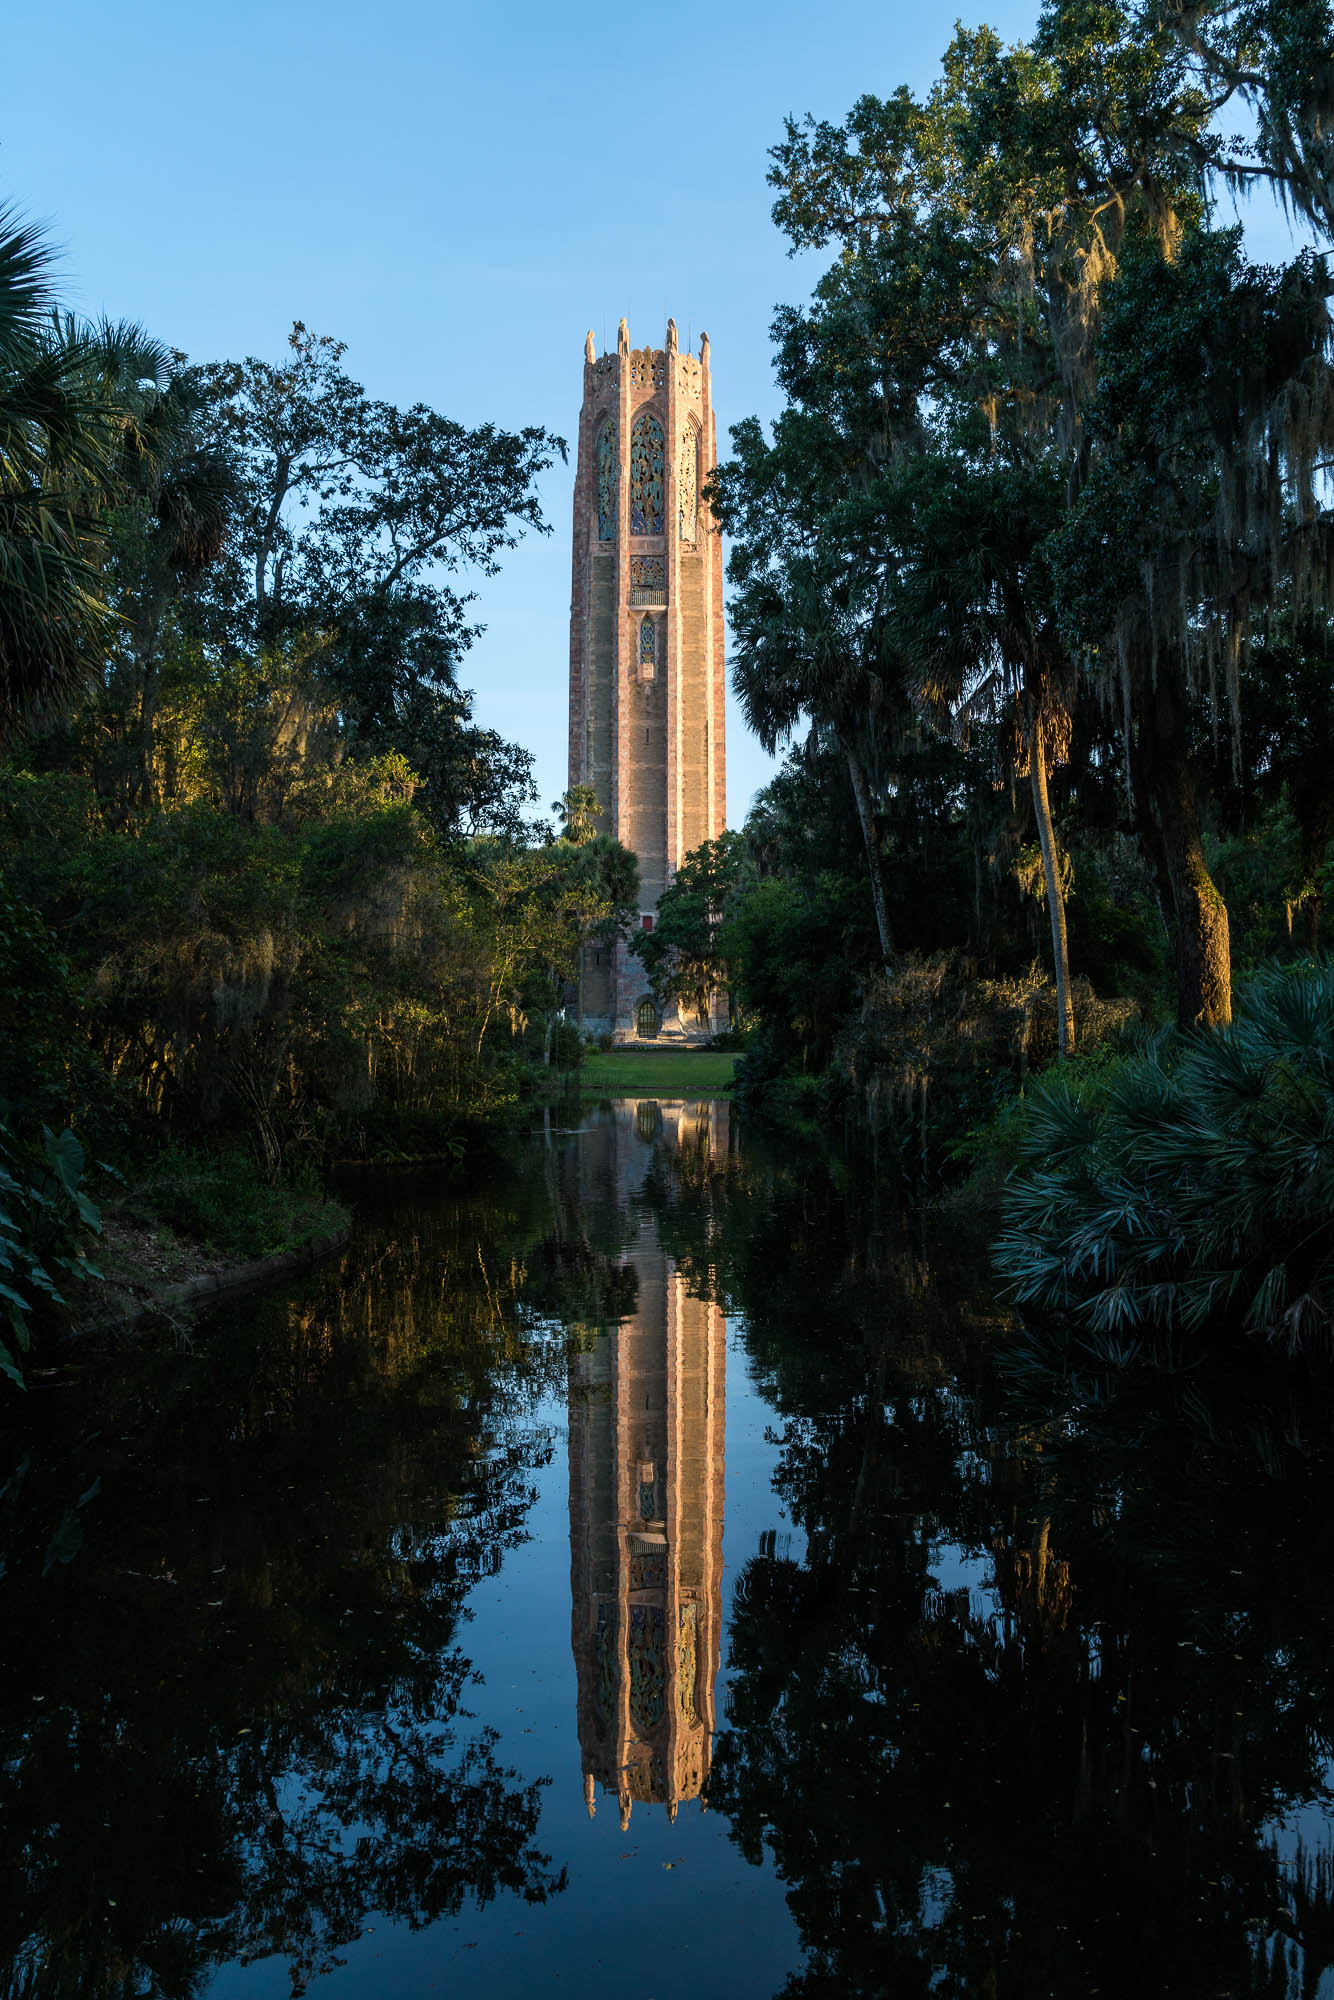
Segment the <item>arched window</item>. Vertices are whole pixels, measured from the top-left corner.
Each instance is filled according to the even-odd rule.
[[[656,1006],[651,998],[645,998],[638,1005],[636,1017],[637,1033],[641,1039],[655,1039],[658,1032],[658,1018]]]
[[[639,643],[639,664],[641,674],[646,678],[655,676],[656,666],[656,633],[654,621],[647,613],[641,621]]]
[[[687,418],[682,435],[678,479],[679,511],[679,531],[681,541],[693,544],[697,537],[699,452],[699,433],[693,421]]]
[[[663,531],[664,505],[664,436],[661,424],[646,412],[636,420],[631,433],[630,456],[630,532],[634,535],[660,535]]]
[[[599,435],[597,447],[597,483],[598,541],[610,541],[615,537],[617,512],[618,460],[616,427],[614,419],[609,417],[604,424]]]

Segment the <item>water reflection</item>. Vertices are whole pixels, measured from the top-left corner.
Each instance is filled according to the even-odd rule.
[[[935,1992],[958,2000],[1171,1993],[1173,2000],[1327,2000],[1333,1986],[1334,1404],[1329,1384],[1259,1354],[1184,1369],[1171,1355],[1025,1354],[957,1224],[909,1230],[856,1165],[769,1152],[717,1105],[639,1104],[537,1134],[507,1170],[471,1189],[385,1184],[342,1261],[287,1293],[243,1308],[199,1343],[89,1361],[31,1396],[0,1435],[0,1991],[5,2000],[184,2000],[207,1993],[303,1991],[323,1972],[343,1995],[445,1990],[503,2000],[550,1989],[610,1990],[616,1938],[632,1934],[659,1991],[811,2000]],[[724,1419],[729,1424],[727,1574],[723,1570]],[[567,1534],[572,1653],[564,1635]]]
[[[86,1365],[12,1414],[0,1484],[0,1993],[16,2000],[122,2000],[199,1994],[216,1968],[276,1956],[295,1995],[338,1964],[369,1924],[390,1920],[414,1929],[507,1894],[537,1904],[564,1888],[563,1872],[537,1842],[546,1785],[518,1772],[495,1730],[476,1719],[471,1660],[460,1642],[469,1594],[523,1540],[538,1473],[554,1449],[536,1399],[564,1373],[564,1335],[518,1311],[525,1245],[542,1239],[550,1219],[542,1192],[521,1180],[477,1199],[447,1202],[401,1184],[339,1262],[289,1295],[249,1302],[190,1353],[166,1346]]]
[[[760,1547],[737,1578],[726,1650],[731,1683],[707,1794],[752,1862],[773,1858],[801,1933],[807,1962],[781,1989],[785,2000],[932,1992],[1010,2000],[1099,1993],[1327,2000],[1334,1987],[1333,1581],[1327,1559],[1334,1481],[1330,1384],[1255,1350],[1185,1368],[1171,1352],[1068,1357],[1052,1366],[996,1308],[957,1223],[917,1233],[877,1208],[874,1186],[746,1151],[722,1164],[683,1165],[653,1192],[664,1243],[707,1293],[744,1306],[744,1339],[776,1417],[775,1493],[805,1536],[801,1555]]]
[[[572,1642],[578,1678],[578,1730],[587,1809],[593,1816],[599,1787],[617,1803],[622,1829],[629,1827],[634,1803],[663,1803],[673,1821],[680,1802],[699,1798],[709,1770],[721,1639],[726,1323],[718,1304],[689,1293],[683,1274],[662,1248],[650,1213],[641,1210],[625,1252],[637,1278],[637,1310],[618,1324],[601,1329],[569,1365],[569,1434]],[[625,1201],[644,1178],[644,1140],[652,1140],[669,1168],[685,1149],[697,1159],[724,1156],[730,1144],[728,1105],[643,1102],[612,1107],[585,1136],[578,1167],[585,1190],[611,1184]]]

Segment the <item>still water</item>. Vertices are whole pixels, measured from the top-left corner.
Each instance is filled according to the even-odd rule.
[[[620,1994],[802,2000],[845,1994],[1332,1996],[1331,1759],[1334,1722],[1334,1477],[1328,1384],[1135,1355],[1054,1355],[1006,1316],[963,1220],[906,1226],[863,1168],[778,1154],[739,1129],[726,1103],[610,1103],[527,1141],[507,1165],[467,1187],[394,1179],[363,1195],[359,1231],[338,1263],[172,1342],[97,1361],[38,1384],[0,1442],[0,1986],[4,2000],[267,2000],[268,1996]]]

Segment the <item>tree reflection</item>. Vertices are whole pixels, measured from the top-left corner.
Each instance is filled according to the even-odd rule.
[[[1329,1842],[1319,1830],[1334,1730],[1334,1587],[1327,1558],[1334,1480],[1328,1385],[1292,1381],[1260,1355],[1245,1378],[1178,1373],[1169,1355],[1014,1360],[1016,1335],[969,1306],[979,1292],[953,1224],[914,1244],[848,1187],[809,1184],[751,1153],[729,1164],[687,1162],[652,1192],[671,1251],[745,1321],[747,1344],[781,1422],[778,1491],[806,1543],[800,1559],[764,1544],[739,1576],[731,1631],[729,1720],[716,1745],[709,1795],[750,1859],[773,1852],[808,1956],[786,1995],[1130,1993],[1311,1996],[1334,1956]],[[1278,1825],[1302,1801],[1315,1801],[1317,1838],[1302,1849]]]
[[[551,1221],[539,1181],[457,1207],[400,1194],[355,1250],[299,1295],[239,1309],[188,1357],[170,1351],[87,1371],[84,1382],[37,1398],[1,1504],[0,1734],[7,1775],[0,1810],[0,1989],[14,1996],[190,1996],[220,1963],[282,1953],[296,1994],[380,1913],[414,1927],[507,1891],[540,1902],[564,1884],[536,1843],[541,1787],[520,1782],[466,1711],[471,1665],[455,1641],[466,1590],[524,1535],[534,1468],[552,1449],[530,1414],[541,1386],[564,1376],[564,1335],[527,1308],[525,1259]],[[66,1564],[60,1529],[96,1467],[102,1484],[77,1514],[86,1545]]]

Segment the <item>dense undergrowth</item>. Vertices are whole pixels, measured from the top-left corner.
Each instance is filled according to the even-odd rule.
[[[1177,1335],[1188,1348],[1251,1336],[1292,1352],[1327,1353],[1334,1320],[1334,966],[1325,958],[1308,966],[1269,969],[1243,987],[1233,1025],[1198,1036],[1159,1035],[1138,1052],[1070,1075],[1050,1072],[1033,1091],[1015,1124],[1016,1164],[1008,1183],[997,1262],[1018,1304],[1068,1318],[1076,1330],[1128,1355],[1145,1339]]]

